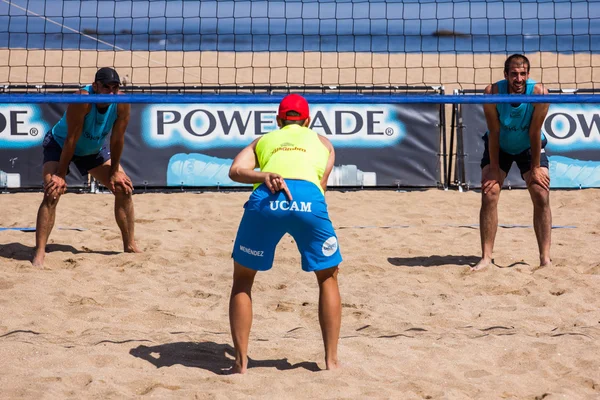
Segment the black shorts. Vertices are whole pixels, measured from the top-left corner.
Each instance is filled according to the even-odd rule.
[[[97,154],[82,156],[73,156],[71,162],[73,162],[82,176],[87,175],[90,170],[104,164],[106,161],[110,160],[110,152],[103,146]],[[61,146],[54,138],[50,130],[44,137],[43,146],[43,163],[51,161],[59,162],[62,150]]]
[[[499,153],[499,165],[501,170],[508,174],[513,162],[516,162],[520,171],[521,177],[531,169],[531,148],[530,148],[520,153],[515,155],[504,152],[500,148]],[[482,159],[480,165],[482,169],[486,166],[490,164],[488,138],[487,134],[482,137],[485,143],[485,147]],[[547,143],[547,139],[544,138],[542,142],[542,149],[540,157],[540,166],[542,167],[549,168],[549,161],[544,149]]]

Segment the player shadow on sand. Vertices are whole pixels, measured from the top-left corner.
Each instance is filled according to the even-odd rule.
[[[10,259],[24,261],[31,261],[35,247],[23,245],[22,243],[9,243],[0,246],[0,258]],[[78,254],[87,253],[107,255],[114,255],[121,253],[117,251],[103,251],[91,250],[85,247],[81,250],[70,245],[58,244],[48,244],[46,247],[46,253],[57,252],[69,252],[73,254]]]
[[[447,265],[456,265],[461,266],[466,265],[474,267],[481,258],[477,256],[448,255],[444,256],[434,255],[430,256],[412,257],[389,257],[388,262],[393,265],[397,266],[416,267],[433,267]],[[495,260],[491,260],[493,265],[498,268],[512,268],[521,265],[530,265],[523,261],[519,261],[513,262],[507,265],[500,265]]]
[[[205,369],[215,374],[228,374],[227,370],[233,366],[234,348],[227,344],[222,344],[210,342],[177,342],[154,346],[148,346],[142,345],[131,349],[129,353],[134,356],[146,360],[158,368],[172,366],[178,364],[188,367]],[[316,372],[321,370],[315,362],[302,362],[291,365],[286,358],[271,360],[258,360],[249,358],[248,368],[276,368],[279,370],[289,370],[299,368],[303,368],[309,371]],[[231,358],[228,358],[226,354],[229,354]]]
[[[451,255],[442,256],[440,255],[433,255],[429,256],[405,257],[389,257],[388,262],[393,265],[397,266],[416,267],[431,267],[447,265],[457,265],[461,266],[466,265],[473,266],[482,258],[477,256]]]

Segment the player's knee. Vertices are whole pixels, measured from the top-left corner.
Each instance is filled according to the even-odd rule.
[[[531,198],[534,206],[539,207],[545,207],[549,205],[549,192],[540,186],[538,185],[532,185],[529,190],[530,190]]]
[[[114,192],[115,196],[124,197],[130,197],[131,195],[132,194],[128,191],[126,189],[123,185],[115,185],[115,187]]]
[[[118,185],[115,185],[114,190],[114,195],[117,196],[123,196],[125,193],[122,187]]]
[[[482,201],[487,204],[491,204],[496,203],[498,202],[501,190],[499,184],[497,184],[485,192],[482,192]]]
[[[61,194],[44,194],[43,204],[51,208],[55,208],[60,200]]]
[[[242,265],[234,261],[234,271],[233,276],[234,282],[248,283],[252,284],[256,275],[257,271],[253,270]]]
[[[337,280],[338,272],[339,272],[339,268],[340,267],[336,266],[334,267],[322,270],[316,271],[315,272],[318,282],[321,283],[331,278],[335,280]]]

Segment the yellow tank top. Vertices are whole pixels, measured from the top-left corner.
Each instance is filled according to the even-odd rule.
[[[264,135],[258,142],[255,149],[261,171],[276,173],[284,178],[304,180],[312,182],[323,192],[320,182],[323,177],[329,156],[329,151],[321,141],[317,133],[307,128],[296,125],[290,125]],[[255,184],[254,189],[261,184]]]

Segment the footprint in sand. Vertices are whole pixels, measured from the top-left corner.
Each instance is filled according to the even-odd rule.
[[[281,302],[283,303],[278,303],[275,310],[277,312],[289,312],[294,311],[293,305],[290,303],[285,303]]]

